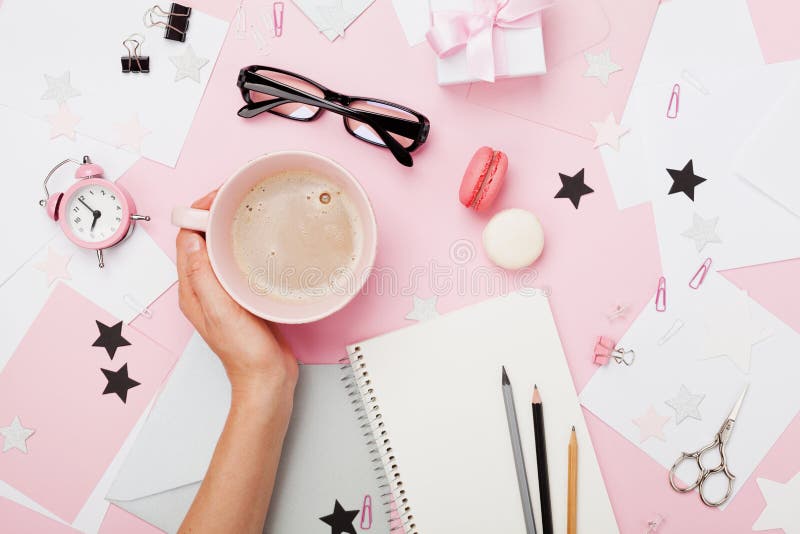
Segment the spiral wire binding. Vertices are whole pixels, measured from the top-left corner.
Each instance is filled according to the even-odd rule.
[[[405,491],[399,469],[372,384],[360,346],[356,346],[353,353],[339,360],[343,375],[341,379],[355,412],[368,447],[372,463],[377,464],[373,469],[380,484],[379,488],[384,491],[380,496],[386,513],[389,517],[390,533],[419,534],[413,519],[412,511]],[[392,503],[396,506],[397,517],[392,518]]]

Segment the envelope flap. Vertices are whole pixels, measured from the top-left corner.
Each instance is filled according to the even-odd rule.
[[[606,13],[598,0],[557,0],[554,5],[544,11],[542,26],[544,34],[545,57],[549,70],[563,61],[596,45],[605,40],[610,32],[610,24]]]
[[[220,361],[196,333],[188,345],[156,403],[107,496],[108,500],[127,501],[159,493],[202,480],[208,467],[218,438],[222,430],[230,405],[230,386]]]

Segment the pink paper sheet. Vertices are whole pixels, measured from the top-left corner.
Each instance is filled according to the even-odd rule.
[[[798,32],[798,24],[800,20],[800,3],[795,0],[749,0],[748,5],[764,58],[767,63],[772,63],[800,59],[800,32]]]
[[[110,326],[119,321],[63,283],[59,283],[0,375],[0,423],[4,426],[19,416],[24,426],[35,429],[35,433],[27,440],[28,453],[13,449],[0,454],[0,478],[69,523],[73,521],[132,428],[162,383],[176,357],[133,328],[123,326],[122,335],[132,345],[119,347],[112,362],[104,348],[91,346],[99,335],[95,320]],[[126,404],[115,394],[101,394],[108,383],[100,369],[116,371],[127,363],[130,377],[141,384],[129,390]]]
[[[597,21],[597,24],[607,24],[610,28],[606,38],[584,50],[597,55],[608,48],[612,60],[621,66],[622,70],[611,74],[607,87],[595,78],[583,76],[588,66],[582,50],[560,62],[542,76],[499,81],[495,84],[477,83],[472,85],[469,96],[471,102],[593,140],[596,134],[589,121],[600,121],[613,111],[616,117],[621,117],[643,53],[658,6],[658,0],[599,0],[607,21]],[[565,17],[560,27],[542,26],[547,35],[571,32],[570,20]]]
[[[392,266],[407,275],[413,266],[435,259],[449,263],[449,246],[464,237],[477,247],[473,265],[489,265],[480,248],[480,233],[488,217],[467,211],[457,203],[457,188],[464,167],[477,145],[490,144],[507,151],[511,160],[508,187],[498,200],[498,207],[524,207],[536,211],[546,231],[545,254],[536,266],[539,275],[536,284],[551,287],[554,314],[578,390],[595,370],[588,356],[596,334],[619,336],[654,292],[661,269],[650,208],[634,208],[621,213],[616,210],[604,170],[589,142],[465,102],[466,87],[441,88],[436,85],[434,59],[425,45],[409,49],[388,1],[376,3],[332,45],[287,1],[284,37],[272,41],[269,57],[258,56],[251,42],[238,40],[229,35],[178,164],[174,170],[141,159],[122,180],[145,212],[155,215],[146,229],[173,258],[175,230],[168,223],[172,205],[189,203],[217,185],[251,157],[278,149],[307,149],[329,155],[351,170],[368,190],[379,216],[379,265]],[[386,152],[363,145],[346,134],[338,117],[324,116],[315,124],[299,124],[271,117],[247,121],[234,116],[242,101],[233,83],[240,66],[257,62],[290,68],[339,90],[396,100],[420,110],[432,119],[430,144],[415,155],[414,169],[400,168]],[[748,532],[765,504],[753,479],[724,513],[704,507],[696,497],[680,495],[670,490],[664,469],[588,412],[587,419],[622,533],[644,533],[647,521],[658,512],[667,518],[658,534],[685,534],[691,532]],[[286,329],[302,360],[332,363],[341,356],[344,344],[409,324],[403,317],[411,308],[411,296],[390,297],[372,294],[360,297],[338,315],[317,324]],[[620,117],[628,91],[615,86],[632,79],[650,26],[632,23],[612,25],[609,40],[612,57],[626,69],[614,74],[597,107],[582,104],[542,109],[589,139],[595,137],[588,121],[602,119],[611,109]],[[799,330],[796,281],[800,275],[800,261],[734,271],[730,277]],[[800,420],[795,420],[755,474],[779,480],[798,470],[797,440],[800,435]],[[587,181],[597,192],[583,198],[580,211],[552,198],[558,187],[556,170],[576,172],[585,164]],[[153,320],[163,324],[147,332],[170,348],[181,340],[171,336],[169,325],[181,330],[185,324],[171,294],[166,295],[173,304],[159,308]],[[573,86],[598,80],[583,78],[579,61],[547,98],[557,104],[558,89],[572,96]],[[192,5],[231,20],[239,1],[197,0]],[[484,291],[476,295],[442,295],[438,309],[443,312],[486,297]],[[604,315],[619,302],[630,307],[625,319],[609,324]],[[622,10],[653,10],[652,2],[605,1]],[[150,526],[133,522],[114,534],[150,534]],[[496,97],[517,98],[512,87]],[[523,92],[521,102],[541,103]]]
[[[75,534],[79,532],[68,526],[53,520],[38,513],[28,508],[0,496],[0,531],[16,534]]]

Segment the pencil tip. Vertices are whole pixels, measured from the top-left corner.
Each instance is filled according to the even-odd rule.
[[[504,366],[502,366],[502,384],[505,385],[510,385],[510,383],[506,370]]]
[[[575,427],[573,424],[572,428],[572,432],[575,432]]]
[[[534,386],[534,389],[532,399],[532,403],[535,404],[540,404],[542,403],[540,394],[537,386]]]

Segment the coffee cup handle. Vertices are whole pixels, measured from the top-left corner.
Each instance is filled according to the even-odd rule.
[[[208,210],[185,207],[174,207],[172,211],[171,218],[172,224],[181,228],[205,232],[208,226],[208,221],[210,212]]]

